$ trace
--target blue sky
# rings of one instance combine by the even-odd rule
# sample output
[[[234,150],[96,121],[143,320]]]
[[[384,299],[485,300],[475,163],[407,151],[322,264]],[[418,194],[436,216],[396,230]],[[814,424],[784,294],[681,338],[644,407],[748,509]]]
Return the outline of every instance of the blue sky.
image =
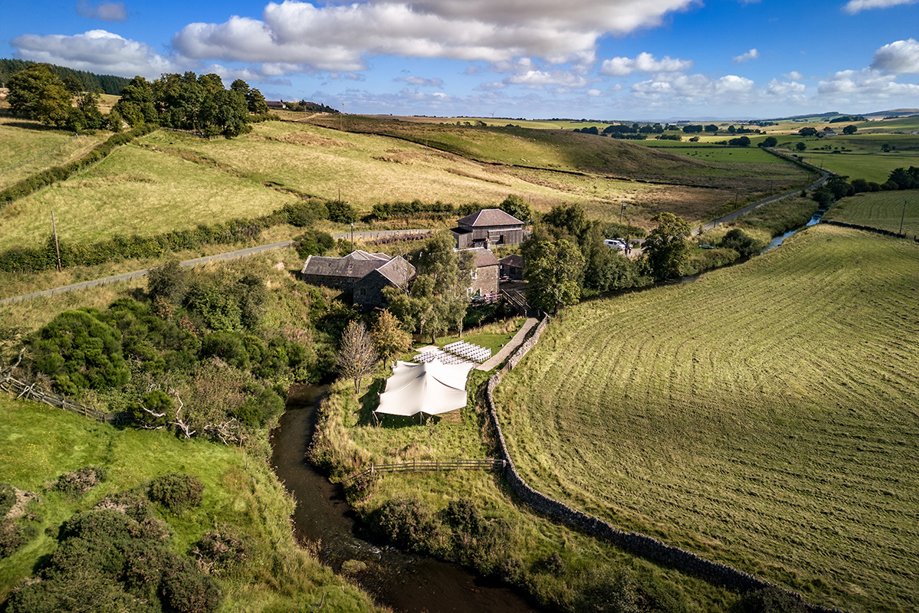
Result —
[[[307,99],[356,113],[411,115],[657,120],[765,118],[822,112],[865,113],[919,105],[919,2],[915,0],[710,1],[674,0],[357,0],[324,2],[244,0],[150,1],[34,0],[29,3],[0,0],[0,56],[54,63],[99,73],[154,78],[166,72],[215,72],[228,83],[241,77],[270,99]]]

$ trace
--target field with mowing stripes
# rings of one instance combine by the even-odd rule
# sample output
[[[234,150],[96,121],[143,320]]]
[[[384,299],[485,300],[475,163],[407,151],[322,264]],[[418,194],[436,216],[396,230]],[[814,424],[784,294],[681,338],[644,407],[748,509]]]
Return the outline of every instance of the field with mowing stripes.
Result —
[[[902,223],[902,232],[911,237],[919,235],[919,190],[898,191],[867,193],[859,194],[853,197],[845,198],[834,204],[824,217],[828,220],[844,222],[882,229],[899,233]]]
[[[919,609],[915,580],[919,570],[919,337],[919,244],[820,224],[787,240],[782,247],[744,264],[705,275],[695,283],[652,290],[573,307],[551,325],[534,351],[500,384],[497,401],[511,451],[524,477],[537,489],[626,529],[641,531],[800,592],[810,601],[856,611],[898,611]]]

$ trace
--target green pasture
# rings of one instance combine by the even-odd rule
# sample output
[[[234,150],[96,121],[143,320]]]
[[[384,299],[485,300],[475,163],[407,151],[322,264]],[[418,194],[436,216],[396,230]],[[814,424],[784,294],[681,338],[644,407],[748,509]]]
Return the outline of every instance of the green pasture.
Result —
[[[834,204],[824,216],[826,220],[838,221],[882,229],[899,233],[901,229],[901,220],[903,233],[911,237],[919,235],[919,190],[902,190],[859,194],[841,200]]]
[[[648,145],[658,149],[671,150],[675,153],[683,154],[697,159],[721,162],[729,162],[788,165],[786,161],[755,146],[743,147],[701,146],[697,143],[677,143],[673,141],[646,141]]]
[[[852,153],[848,152],[836,153],[827,151],[808,150],[798,155],[812,165],[820,167],[840,175],[848,176],[850,181],[857,178],[881,184],[886,182],[892,170],[902,168],[919,165],[919,152],[910,154],[876,153]]]
[[[919,573],[919,525],[915,520],[919,502],[919,299],[915,286],[919,244],[820,224],[792,237],[781,247],[741,265],[706,274],[693,284],[651,290],[573,307],[552,323],[537,347],[499,386],[498,402],[505,435],[522,475],[537,489],[628,530],[641,531],[802,593],[810,601],[854,611],[898,611],[919,609],[919,598],[909,578]]]
[[[39,529],[36,537],[16,553],[0,561],[0,601],[4,600],[12,588],[33,574],[34,564],[54,550],[59,525],[75,512],[89,510],[107,496],[145,486],[155,477],[174,472],[195,474],[205,486],[202,507],[180,515],[162,514],[173,536],[173,548],[184,556],[205,533],[225,523],[235,526],[254,540],[254,558],[241,569],[219,578],[224,596],[219,612],[301,610],[325,597],[325,604],[339,611],[373,611],[371,600],[297,547],[288,522],[294,504],[260,454],[266,450],[255,451],[248,460],[242,450],[196,439],[184,441],[168,432],[120,429],[67,412],[30,402],[13,400],[4,393],[0,396],[0,481],[40,495],[40,500],[29,505]],[[76,500],[48,490],[49,485],[64,473],[89,465],[100,465],[108,470],[107,480]]]
[[[122,235],[149,235],[242,217],[253,217],[269,213],[288,203],[296,201],[296,196],[264,187],[260,182],[213,167],[132,144],[120,148],[93,168],[11,204],[0,211],[0,250],[46,240],[51,232],[51,211],[55,213],[58,233],[62,240],[86,242]]]
[[[8,187],[19,181],[48,168],[68,162],[104,140],[108,134],[85,135],[77,136],[67,131],[52,129],[37,122],[0,116],[0,189]]]

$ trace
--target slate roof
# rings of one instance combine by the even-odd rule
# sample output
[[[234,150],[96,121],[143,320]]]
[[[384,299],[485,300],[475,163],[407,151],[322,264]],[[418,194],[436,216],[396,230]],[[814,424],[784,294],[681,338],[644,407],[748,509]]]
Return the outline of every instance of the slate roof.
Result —
[[[371,254],[361,250],[357,250],[342,258],[312,256],[308,257],[301,272],[304,275],[318,275],[351,278],[361,278],[373,271],[383,266],[390,261],[390,257],[384,254]]]
[[[523,267],[523,259],[521,255],[517,254],[513,254],[499,260],[499,263],[515,267]]]
[[[489,250],[485,249],[474,249],[476,260],[476,267],[481,268],[489,266],[495,266],[499,265],[499,262],[495,255]]]
[[[304,275],[314,275],[343,278],[360,279],[376,270],[390,281],[401,287],[405,287],[415,273],[415,268],[400,256],[393,258],[383,253],[369,253],[361,250],[357,250],[341,258],[314,256],[308,257],[301,272]]]
[[[484,209],[472,214],[458,220],[457,224],[472,227],[483,228],[495,226],[504,226],[517,225],[522,226],[523,222],[512,216],[500,209]]]

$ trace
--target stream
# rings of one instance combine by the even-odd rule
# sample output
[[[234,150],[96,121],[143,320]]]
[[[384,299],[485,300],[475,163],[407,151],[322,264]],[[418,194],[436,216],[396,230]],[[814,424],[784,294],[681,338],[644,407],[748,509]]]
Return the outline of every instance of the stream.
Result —
[[[785,239],[805,228],[818,224],[821,220],[825,210],[820,210],[814,214],[804,227],[789,231],[772,239],[768,246],[759,253],[765,253],[781,245]]]
[[[378,546],[363,538],[357,516],[345,500],[342,486],[332,484],[319,472],[306,462],[305,455],[315,424],[315,414],[325,389],[313,386],[299,386],[291,388],[287,407],[271,437],[273,469],[297,502],[293,518],[296,539],[302,544],[320,542],[319,557],[321,562],[338,572],[346,560],[358,560],[367,564],[367,569],[356,577],[361,586],[375,597],[376,601],[398,612],[413,613],[463,613],[486,612],[535,613],[539,611],[519,594],[502,583],[483,578],[458,565],[439,561],[429,557],[409,554],[389,546]]]

